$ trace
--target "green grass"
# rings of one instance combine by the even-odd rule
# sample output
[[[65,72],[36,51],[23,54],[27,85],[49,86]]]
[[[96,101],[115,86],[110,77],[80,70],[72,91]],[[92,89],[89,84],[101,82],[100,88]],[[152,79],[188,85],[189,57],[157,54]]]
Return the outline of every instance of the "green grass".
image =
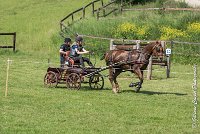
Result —
[[[62,19],[70,13],[79,8],[88,4],[92,0],[74,0],[69,2],[69,0],[50,0],[46,1],[34,0],[35,1],[30,0],[26,0],[26,3],[22,0],[12,0],[6,1],[0,0],[1,5],[0,6],[0,32],[17,32],[17,49],[21,51],[41,51],[47,53],[57,50],[58,45],[63,42],[62,38],[58,34],[60,29],[59,23],[61,19]],[[56,42],[53,40],[56,35]]]
[[[51,66],[59,67],[59,58],[58,49],[63,40],[59,35],[59,21],[66,15],[76,9],[90,2],[90,0],[81,1],[77,0],[70,1],[66,0],[54,0],[42,1],[36,0],[32,1],[12,0],[6,1],[0,0],[0,32],[17,32],[17,52],[13,54],[12,50],[0,49],[0,66],[1,70],[0,77],[0,134],[21,133],[78,133],[92,134],[97,133],[164,133],[200,133],[200,128],[192,129],[192,114],[194,110],[192,101],[193,97],[192,85],[193,81],[193,70],[192,65],[183,65],[172,63],[170,79],[166,79],[165,68],[154,67],[152,80],[149,81],[145,79],[140,93],[134,93],[132,88],[128,87],[129,83],[139,81],[136,77],[127,72],[120,75],[118,79],[122,92],[116,95],[112,93],[110,84],[106,76],[104,90],[91,90],[87,84],[83,84],[79,91],[70,90],[61,85],[57,88],[45,88],[43,85],[43,79],[48,67],[48,57],[51,62]],[[108,27],[112,25],[110,20],[103,19],[98,22],[104,22],[100,25],[93,25],[92,28],[86,26],[87,31],[78,24],[88,23],[95,24],[94,18],[83,21],[73,26],[83,28],[78,31],[84,30],[88,33],[96,33],[100,35],[104,30],[104,23],[108,24]],[[86,44],[87,49],[95,49],[90,46],[95,45],[98,49],[97,53],[108,48],[109,41],[95,40],[87,39]],[[8,95],[5,99],[7,58],[12,60],[9,71]],[[96,67],[105,66],[104,61],[99,61],[98,56]],[[109,73],[105,70],[102,75],[106,75]],[[94,31],[96,28],[101,32]],[[106,36],[110,33],[105,32]],[[92,62],[96,61],[93,57]],[[198,79],[200,75],[198,70]]]
[[[192,114],[194,109],[192,101],[193,97],[192,85],[193,81],[193,69],[192,65],[183,66],[178,64],[173,64],[172,66],[170,78],[166,79],[165,69],[154,65],[154,68],[152,80],[149,81],[145,79],[140,93],[133,92],[133,89],[128,87],[129,83],[132,81],[137,81],[137,78],[133,75],[127,72],[120,75],[118,80],[121,87],[122,92],[116,95],[112,93],[110,84],[106,76],[104,90],[91,90],[87,84],[82,84],[82,88],[78,91],[66,89],[65,85],[61,85],[57,88],[45,88],[43,85],[43,78],[48,67],[47,60],[40,58],[19,58],[23,55],[18,55],[10,53],[10,57],[13,61],[10,66],[9,75],[8,94],[7,98],[4,98],[6,74],[6,62],[8,55],[0,58],[1,62],[0,66],[2,69],[0,80],[1,89],[0,93],[1,103],[0,101],[1,112],[0,121],[2,134],[15,133],[198,133],[200,128],[192,129]],[[97,66],[106,65],[103,61],[97,63]],[[52,66],[58,66],[57,63],[53,63]],[[104,71],[103,74],[106,75],[108,71]],[[198,71],[198,78],[200,75]],[[200,95],[198,91],[198,96]]]

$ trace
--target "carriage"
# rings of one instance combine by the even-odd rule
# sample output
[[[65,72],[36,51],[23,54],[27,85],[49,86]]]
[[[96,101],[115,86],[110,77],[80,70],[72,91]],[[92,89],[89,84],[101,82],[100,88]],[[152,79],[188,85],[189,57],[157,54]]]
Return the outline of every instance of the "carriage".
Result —
[[[89,83],[90,88],[93,89],[103,89],[104,83],[104,79],[100,72],[104,70],[109,69],[109,79],[111,83],[113,92],[115,93],[119,92],[119,85],[116,79],[119,74],[124,71],[130,71],[138,76],[140,82],[132,83],[128,86],[131,87],[136,87],[134,92],[139,92],[143,82],[143,72],[147,67],[149,63],[149,59],[154,55],[162,60],[164,52],[164,48],[161,42],[159,41],[154,41],[156,42],[152,42],[145,46],[142,50],[138,51],[137,49],[133,49],[132,51],[120,50],[111,50],[105,53],[102,59],[105,59],[107,66],[99,68],[92,67],[82,68],[80,66],[76,67],[72,66],[68,66],[65,68],[55,68],[49,67],[46,74],[44,78],[44,85],[48,87],[55,87],[59,84],[64,83],[66,84],[67,88],[74,89],[80,89],[82,83]],[[88,78],[88,80],[85,79]]]
[[[81,88],[81,84],[85,83],[89,83],[89,87],[92,89],[103,89],[104,85],[104,78],[99,72],[100,68],[93,68],[89,67],[83,68],[77,67],[73,67],[57,68],[49,67],[47,70],[47,72],[44,78],[44,85],[47,87],[57,87],[59,83],[60,84],[65,84],[67,88],[79,90]]]

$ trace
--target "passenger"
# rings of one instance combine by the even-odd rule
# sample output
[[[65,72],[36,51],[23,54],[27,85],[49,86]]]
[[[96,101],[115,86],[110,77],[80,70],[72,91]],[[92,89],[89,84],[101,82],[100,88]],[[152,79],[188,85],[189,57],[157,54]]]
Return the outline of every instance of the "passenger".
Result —
[[[86,67],[84,66],[84,62],[88,62],[86,63],[91,67],[93,67],[93,65],[89,59],[90,58],[82,57],[82,53],[83,54],[89,53],[89,51],[85,50],[83,46],[83,38],[81,36],[77,36],[74,43],[72,45],[71,49],[70,56],[74,61],[75,62],[79,62],[82,67]]]
[[[64,67],[65,63],[66,64],[68,65],[69,63],[73,64],[73,62],[70,58],[69,55],[70,55],[70,51],[71,39],[69,38],[65,38],[64,41],[64,45],[63,43],[60,47],[59,54],[60,52],[60,66],[63,67]]]

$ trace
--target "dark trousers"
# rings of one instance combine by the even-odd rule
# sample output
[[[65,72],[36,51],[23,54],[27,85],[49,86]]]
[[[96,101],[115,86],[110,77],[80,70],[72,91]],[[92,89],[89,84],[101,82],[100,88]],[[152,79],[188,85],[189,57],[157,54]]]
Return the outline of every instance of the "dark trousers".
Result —
[[[78,56],[80,57],[75,57],[71,58],[73,59],[75,63],[80,63],[81,66],[85,67],[84,62],[87,62],[88,65],[93,67],[93,65],[89,59],[89,58]]]
[[[82,57],[83,61],[83,62],[87,62],[88,65],[93,67],[93,65],[89,59],[90,58]]]
[[[65,58],[61,56],[60,57],[60,67],[64,67],[65,62]]]

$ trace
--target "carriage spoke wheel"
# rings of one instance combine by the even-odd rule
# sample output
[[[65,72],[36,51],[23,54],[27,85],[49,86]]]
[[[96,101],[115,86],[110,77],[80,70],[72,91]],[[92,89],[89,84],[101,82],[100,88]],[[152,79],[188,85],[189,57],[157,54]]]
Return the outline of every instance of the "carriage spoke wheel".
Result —
[[[79,90],[81,86],[81,79],[79,75],[80,74],[74,73],[72,73],[68,75],[66,79],[67,88]]]
[[[55,73],[51,71],[47,72],[44,78],[44,85],[47,87],[56,87],[58,84],[58,78],[56,74],[57,73]]]
[[[104,79],[102,75],[100,74],[96,74],[92,76],[89,78],[89,85],[91,89],[103,89],[104,85]]]

